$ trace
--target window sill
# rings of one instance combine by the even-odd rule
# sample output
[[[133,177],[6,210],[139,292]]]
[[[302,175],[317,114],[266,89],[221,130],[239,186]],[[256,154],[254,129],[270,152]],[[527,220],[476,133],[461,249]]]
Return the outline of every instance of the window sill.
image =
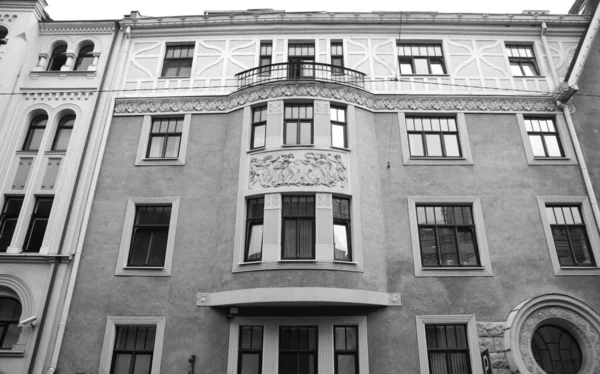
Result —
[[[451,158],[447,157],[415,157],[413,156],[404,162],[405,165],[427,165],[442,166],[463,165],[472,166],[473,164],[473,160],[462,157]]]
[[[79,71],[67,70],[63,71],[59,70],[53,70],[51,71],[31,71],[29,75],[31,79],[37,79],[41,76],[50,77],[55,76],[61,78],[59,79],[64,79],[70,76],[74,77],[79,76],[84,76],[88,78],[95,78],[97,71]]]
[[[513,78],[525,79],[534,78],[545,78],[545,76],[540,75],[537,75],[533,76],[513,76]]]
[[[24,357],[25,353],[24,351],[16,350],[14,350],[0,349],[0,358],[3,357]]]
[[[577,161],[573,158],[561,157],[533,157],[533,159],[528,159],[528,164],[533,166],[546,165],[556,166],[565,165],[577,165]]]
[[[332,261],[336,264],[352,266],[358,266],[358,263],[353,261],[333,260],[335,261]]]
[[[116,276],[135,276],[156,277],[165,277],[171,275],[169,271],[163,267],[124,267],[118,269],[115,273]]]
[[[258,148],[254,148],[247,151],[248,154],[253,153],[262,152],[260,151],[265,151],[266,149],[266,147],[256,147]]]
[[[315,259],[281,259],[277,261],[281,263],[315,263],[318,261]]]
[[[181,79],[189,79],[192,77],[190,76],[175,76],[171,77],[158,77],[159,80],[164,80]]]
[[[18,155],[37,155],[39,151],[40,150],[20,150],[15,153]]]
[[[50,155],[65,155],[67,151],[65,150],[52,150],[50,151],[46,151],[45,154]]]
[[[340,151],[350,152],[350,149],[348,148],[343,147],[339,147],[331,146],[332,149]]]
[[[313,147],[316,145],[312,144],[282,144],[282,147],[286,148],[290,148],[307,147]]]
[[[184,166],[185,162],[179,158],[144,158],[140,160],[136,160],[135,166]]]
[[[355,262],[337,261],[329,261],[327,262],[315,260],[279,260],[275,262],[266,262],[262,261],[238,263],[233,267],[232,272],[235,273],[256,271],[283,270],[330,270],[334,271],[363,272],[361,265]]]
[[[493,276],[492,272],[485,267],[479,266],[474,266],[470,267],[417,267],[415,270],[415,276],[418,277],[480,277]]]
[[[400,74],[401,78],[402,76],[409,77],[450,77],[450,74]]]
[[[555,275],[558,276],[600,276],[600,268],[592,266],[563,266],[555,270]]]

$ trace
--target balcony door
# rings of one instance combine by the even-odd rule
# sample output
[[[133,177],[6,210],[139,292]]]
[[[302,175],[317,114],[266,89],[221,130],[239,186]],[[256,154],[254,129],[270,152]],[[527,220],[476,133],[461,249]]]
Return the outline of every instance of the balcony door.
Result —
[[[293,42],[288,45],[288,60],[289,64],[288,75],[288,79],[299,79],[314,78],[315,76],[314,64],[315,58],[315,49],[314,42]]]

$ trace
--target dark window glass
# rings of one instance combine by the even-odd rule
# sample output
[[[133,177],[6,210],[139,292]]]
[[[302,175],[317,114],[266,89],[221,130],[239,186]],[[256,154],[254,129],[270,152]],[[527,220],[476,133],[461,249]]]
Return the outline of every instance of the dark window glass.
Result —
[[[67,45],[61,45],[56,47],[53,51],[51,56],[47,67],[47,71],[59,71],[66,64],[67,58],[66,52],[67,52]]]
[[[463,205],[419,205],[416,207],[422,263],[423,267],[447,267],[476,266],[480,264],[474,223],[471,206]]]
[[[111,374],[150,374],[151,370],[156,333],[156,326],[135,326],[117,326],[115,343],[113,353]]]
[[[532,338],[531,346],[534,358],[538,364],[546,373],[555,374],[578,374],[582,364],[582,357],[581,350],[577,342],[569,332],[559,327],[550,325],[540,327],[536,330]]]
[[[343,52],[343,42],[331,42],[331,64],[335,66],[333,69],[333,74],[343,74],[344,61]]]
[[[6,197],[5,203],[0,216],[0,252],[6,252],[11,243],[14,232],[20,212],[23,202],[23,197]]]
[[[272,42],[261,42],[260,49],[259,66],[267,66],[272,64]],[[266,67],[259,70],[259,74],[271,74],[271,67]]]
[[[398,46],[400,74],[405,75],[444,75],[446,73],[441,44],[425,44],[399,43]]]
[[[595,260],[590,245],[586,229],[579,206],[546,206],[546,212],[551,229],[560,265],[563,266],[595,266]]]
[[[18,325],[21,314],[21,304],[16,299],[8,297],[0,297],[0,349],[10,349],[17,343],[20,332]]]
[[[357,326],[334,326],[334,358],[335,374],[359,374],[358,345],[358,330]]]
[[[314,250],[315,246],[315,203],[314,196],[283,196],[282,219],[282,259],[315,259],[315,254]]]
[[[315,48],[314,43],[290,43],[288,46],[288,60],[290,64],[288,73],[290,79],[307,78],[314,78],[315,74],[314,70],[315,52]]]
[[[46,115],[39,115],[32,119],[30,123],[23,147],[23,150],[28,151],[35,151],[39,150],[44,132],[47,124],[48,118]]]
[[[331,132],[332,140],[332,146],[340,148],[348,148],[347,139],[346,111],[344,107],[331,106],[330,113]]]
[[[73,129],[76,116],[72,115],[68,115],[63,117],[60,121],[58,125],[56,134],[53,142],[52,149],[54,151],[66,151]]]
[[[313,144],[313,108],[312,104],[287,104],[285,107],[285,111],[284,144],[289,145]]]
[[[507,44],[506,47],[508,54],[508,58],[513,76],[540,76],[536,61],[532,45],[511,45]]]
[[[455,118],[451,117],[406,117],[406,122],[410,153],[411,157],[461,157],[462,153],[461,151],[457,126]]]
[[[464,325],[425,325],[426,337],[430,374],[471,374],[469,351],[466,326]]]
[[[38,197],[33,211],[23,250],[25,252],[39,252],[43,241],[53,202],[53,197]]]
[[[194,53],[194,47],[193,43],[188,45],[175,45],[167,46],[161,77],[190,77]]]
[[[317,374],[318,354],[317,346],[318,332],[316,326],[280,326],[279,333],[279,374]]]
[[[240,326],[239,350],[238,357],[238,374],[262,374],[262,358],[263,336],[263,326]]]
[[[262,257],[263,229],[264,203],[264,198],[248,199],[247,204],[246,242],[245,251],[245,261],[260,261]]]
[[[94,58],[93,53],[94,45],[87,45],[80,49],[79,54],[78,54],[74,68],[75,71],[87,71],[89,67],[92,63]]]
[[[553,119],[551,118],[539,118],[528,117],[524,118],[526,129],[528,134],[534,157],[564,157],[564,154],[559,135]]]
[[[0,46],[2,45],[6,45],[7,43],[6,36],[7,38],[8,30],[5,28],[0,26]]]
[[[180,146],[183,128],[183,118],[154,118],[152,121],[152,126],[150,131],[149,140],[147,151],[147,158],[177,158],[179,155]]]
[[[130,251],[127,266],[138,267],[160,267],[164,266],[171,213],[171,205],[147,206],[136,206],[136,214],[134,224]]]
[[[251,130],[251,149],[253,149],[265,147],[266,136],[267,114],[267,106],[257,108],[253,108],[253,112]]]
[[[334,259],[341,261],[352,261],[351,240],[350,206],[350,200],[345,198],[338,198],[334,197],[332,200],[333,206],[334,239]]]

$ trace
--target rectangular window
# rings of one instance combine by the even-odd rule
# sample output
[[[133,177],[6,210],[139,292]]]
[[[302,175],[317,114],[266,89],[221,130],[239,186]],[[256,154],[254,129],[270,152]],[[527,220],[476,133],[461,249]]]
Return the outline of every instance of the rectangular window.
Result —
[[[331,106],[330,113],[331,132],[332,140],[332,147],[344,148],[348,148],[347,139],[346,111],[344,107]]]
[[[167,159],[177,158],[179,156],[179,152],[182,136],[184,118],[153,118],[148,143],[146,158]]]
[[[314,196],[283,196],[282,219],[282,259],[315,259],[315,200]]]
[[[343,43],[340,41],[335,42],[331,41],[331,64],[335,66],[332,71],[334,75],[339,75],[343,74],[344,61],[343,52]]]
[[[156,326],[146,326],[140,325],[130,326],[120,325],[116,327],[116,335],[112,360],[111,374],[122,374],[141,373],[150,374],[151,372],[156,335]]]
[[[313,104],[285,104],[284,124],[284,144],[289,145],[304,145],[313,144]]]
[[[191,75],[192,64],[194,55],[194,44],[186,44],[184,45],[171,45],[166,47],[166,50],[161,77],[169,78],[190,77]]]
[[[508,53],[508,57],[511,70],[513,76],[539,76],[539,70],[537,66],[535,56],[532,45],[506,44],[506,48]]]
[[[335,374],[359,374],[358,349],[358,326],[334,326],[334,358]]]
[[[332,200],[333,206],[334,239],[334,259],[340,261],[352,261],[351,244],[351,235],[350,212],[350,203],[349,199],[343,198],[338,198],[334,197]]]
[[[26,237],[25,244],[23,250],[25,252],[39,252],[42,245],[53,202],[53,197],[38,197],[32,214],[30,223]]]
[[[471,206],[467,205],[416,205],[422,267],[447,267],[476,266],[480,265],[475,228]]]
[[[268,66],[272,64],[272,41],[266,42],[261,42],[260,47],[259,66]],[[271,67],[267,67],[260,69],[259,73],[267,75],[271,73]]]
[[[0,252],[6,252],[11,243],[14,232],[21,209],[23,202],[23,197],[6,197],[5,203],[0,216]]]
[[[245,262],[256,261],[261,261],[262,257],[263,231],[264,203],[264,198],[260,198],[248,199],[247,203],[246,238],[246,244],[244,260]]]
[[[289,74],[288,74],[290,79],[306,78],[306,77],[313,78],[315,75],[314,71],[315,51],[314,43],[289,43],[288,48]]]
[[[400,72],[401,75],[442,75],[446,74],[441,43],[398,43],[399,62]]]
[[[261,106],[263,107],[253,108],[252,122],[251,129],[251,149],[261,148],[265,147],[266,141],[267,110],[267,106]]]
[[[262,358],[263,336],[263,326],[240,326],[238,360],[238,373],[243,374],[258,374],[262,373]]]
[[[560,266],[595,266],[595,261],[586,229],[581,213],[580,206],[574,205],[546,205],[546,211],[547,217],[549,222]]]
[[[560,140],[557,128],[552,118],[548,118],[524,117],[525,125],[534,157],[540,157],[544,158],[551,157],[564,157],[564,152]]]
[[[462,155],[459,139],[459,135],[455,118],[451,117],[410,117],[406,116],[406,123],[410,152],[410,157],[461,157]]]
[[[460,324],[427,324],[425,328],[427,348],[427,352],[429,364],[430,374],[471,374],[468,339],[467,334],[467,326]]]
[[[136,211],[127,266],[134,267],[163,267],[165,262],[165,258],[171,214],[171,205],[160,205],[154,206],[146,205],[136,206]]]
[[[280,326],[279,333],[279,374],[317,374],[318,354],[317,346],[318,336],[318,331],[316,326]]]

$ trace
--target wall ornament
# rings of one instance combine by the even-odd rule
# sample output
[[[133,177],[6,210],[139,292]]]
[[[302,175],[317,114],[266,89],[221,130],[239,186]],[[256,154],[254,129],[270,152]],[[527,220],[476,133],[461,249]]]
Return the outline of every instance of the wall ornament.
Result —
[[[327,209],[331,210],[332,208],[332,195],[329,193],[317,193],[316,196],[316,208],[319,209]]]
[[[64,101],[87,100],[96,93],[92,91],[82,91],[80,92],[37,92],[25,93],[24,96],[26,100],[39,101],[55,101],[62,100]]]
[[[281,196],[278,192],[274,194],[265,194],[265,200],[264,209],[269,210],[273,209],[271,210],[281,209]]]

